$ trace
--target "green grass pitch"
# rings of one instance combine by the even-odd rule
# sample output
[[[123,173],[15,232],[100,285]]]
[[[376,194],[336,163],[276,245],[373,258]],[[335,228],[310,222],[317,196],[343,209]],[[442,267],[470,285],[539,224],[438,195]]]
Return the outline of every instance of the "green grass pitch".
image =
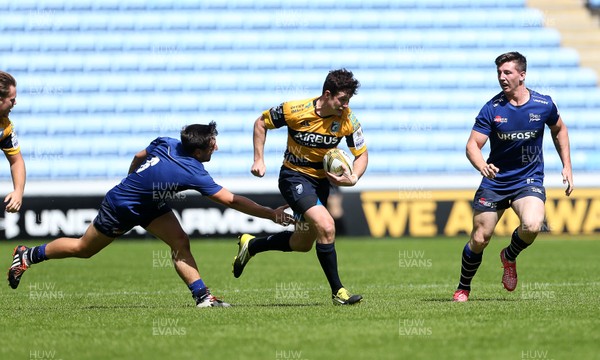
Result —
[[[376,359],[599,359],[600,327],[599,295],[600,291],[600,242],[590,239],[569,237],[561,239],[542,234],[534,245],[521,254],[518,261],[519,286],[510,294],[502,288],[499,250],[509,242],[507,238],[495,238],[487,249],[468,303],[460,304],[450,301],[459,277],[460,253],[467,238],[399,239],[339,238],[336,244],[341,278],[348,289],[365,297],[363,303],[352,307],[332,306],[327,284],[314,253],[263,253],[252,259],[241,278],[233,279],[230,263],[237,249],[236,240],[192,241],[192,248],[205,281],[216,295],[236,306],[228,309],[196,309],[189,292],[173,270],[167,246],[155,240],[126,241],[117,240],[92,259],[72,259],[49,261],[27,270],[17,291],[3,285],[0,292],[0,359],[13,359]],[[0,245],[2,264],[7,270],[15,242],[3,241]]]

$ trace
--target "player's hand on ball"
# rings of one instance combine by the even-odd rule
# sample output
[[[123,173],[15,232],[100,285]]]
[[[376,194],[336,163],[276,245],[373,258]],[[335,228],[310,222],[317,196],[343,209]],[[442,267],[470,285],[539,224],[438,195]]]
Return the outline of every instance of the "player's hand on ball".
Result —
[[[341,165],[344,171],[340,176],[330,172],[325,172],[330,182],[338,186],[354,186],[358,181],[358,176],[350,172],[349,168],[345,165]]]
[[[251,172],[254,176],[258,177],[262,177],[265,175],[266,171],[266,166],[263,160],[256,160],[251,168]]]
[[[491,164],[486,164],[481,170],[481,175],[490,179],[494,179],[499,171],[499,170],[495,165]]]

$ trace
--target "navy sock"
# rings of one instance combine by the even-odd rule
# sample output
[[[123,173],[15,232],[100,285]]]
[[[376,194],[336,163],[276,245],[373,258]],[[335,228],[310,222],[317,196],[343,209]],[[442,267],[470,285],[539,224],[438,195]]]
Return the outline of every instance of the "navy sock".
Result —
[[[30,264],[34,264],[39,263],[43,261],[48,260],[45,253],[45,249],[47,244],[43,244],[43,245],[33,247],[28,250],[28,256],[29,262]]]
[[[199,279],[188,285],[188,287],[190,290],[194,299],[198,300],[202,298],[207,294],[208,290],[202,279]]]
[[[481,263],[482,259],[483,252],[478,254],[474,253],[469,247],[468,242],[464,248],[462,254],[462,262],[460,278],[458,289],[470,291],[471,287],[471,282],[477,270]]]
[[[260,237],[252,239],[249,244],[248,249],[251,256],[261,252],[273,250],[277,250],[285,252],[292,252],[289,242],[293,232],[289,231],[284,231],[279,233],[265,237]]]
[[[343,286],[339,277],[337,265],[337,256],[334,243],[328,244],[324,244],[316,243],[316,251],[318,259],[330,285],[333,294],[336,294],[339,289],[343,287]]]
[[[516,258],[520,253],[522,251],[530,245],[523,241],[518,235],[518,228],[514,230],[511,238],[511,242],[509,246],[505,250],[504,254],[506,259],[513,262],[517,259]]]

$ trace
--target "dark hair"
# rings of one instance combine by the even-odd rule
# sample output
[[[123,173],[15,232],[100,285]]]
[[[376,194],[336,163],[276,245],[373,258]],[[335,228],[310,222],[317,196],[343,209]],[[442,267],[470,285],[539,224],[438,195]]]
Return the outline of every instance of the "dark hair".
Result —
[[[352,72],[344,68],[330,71],[327,76],[324,83],[322,93],[325,93],[328,89],[332,95],[336,95],[342,91],[349,95],[355,95],[360,84],[359,81],[354,78]]]
[[[0,71],[0,98],[6,98],[9,94],[9,90],[10,86],[12,86],[16,87],[16,81],[14,77],[8,73],[4,72],[5,71]]]
[[[504,63],[513,61],[516,62],[516,68],[519,72],[523,71],[527,72],[527,61],[525,57],[518,52],[508,52],[499,56],[495,59],[495,63],[498,68]]]
[[[181,131],[180,136],[182,145],[185,151],[192,153],[197,149],[204,150],[208,149],[212,144],[212,139],[218,135],[215,121],[211,121],[208,125],[200,124],[194,124],[185,126]]]

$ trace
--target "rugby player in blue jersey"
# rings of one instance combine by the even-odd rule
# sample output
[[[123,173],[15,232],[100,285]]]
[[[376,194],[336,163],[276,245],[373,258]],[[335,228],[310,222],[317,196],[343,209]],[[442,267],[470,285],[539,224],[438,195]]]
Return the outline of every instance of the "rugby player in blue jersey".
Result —
[[[140,225],[153,235],[162,240],[170,247],[175,270],[188,287],[198,307],[226,307],[230,305],[213,296],[201,278],[194,258],[191,252],[189,239],[173,212],[165,202],[165,199],[172,199],[175,193],[186,190],[196,190],[213,201],[253,216],[272,220],[277,223],[286,225],[293,221],[292,217],[284,212],[287,205],[274,209],[262,206],[245,197],[234,194],[216,183],[201,163],[210,161],[212,153],[218,149],[216,140],[217,132],[215,121],[207,125],[195,124],[184,127],[181,132],[181,140],[164,137],[157,138],[145,149],[136,154],[130,166],[128,176],[106,194],[97,216],[81,238],[59,238],[49,243],[31,248],[20,245],[15,248],[13,255],[13,262],[8,273],[9,284],[13,289],[17,288],[24,272],[32,265],[48,259],[57,259],[73,257],[82,258],[90,258],[112,242],[116,238],[131,230],[135,226]]]
[[[279,173],[279,190],[296,215],[297,221],[294,232],[286,231],[265,237],[256,238],[249,234],[243,234],[240,238],[238,252],[233,264],[233,274],[237,279],[252,256],[265,251],[308,252],[316,241],[316,254],[322,269],[330,285],[333,303],[337,305],[351,305],[359,303],[362,299],[361,295],[351,293],[342,285],[338,272],[335,245],[335,221],[326,208],[331,184],[338,186],[354,186],[366,170],[368,162],[368,152],[360,124],[348,105],[360,84],[353,76],[352,72],[344,69],[330,71],[324,82],[321,96],[285,102],[262,113],[255,122],[253,135],[254,153],[254,162],[251,169],[253,175],[260,177],[265,176],[264,147],[268,131],[287,126],[288,140],[283,163]],[[323,168],[323,157],[328,150],[337,146],[344,139],[354,158],[352,174],[348,169],[340,176],[325,172]]]
[[[477,117],[466,146],[467,158],[483,177],[481,184],[474,197],[473,205],[474,213],[472,234],[462,253],[462,264],[459,283],[452,299],[457,302],[464,302],[468,300],[471,288],[471,282],[482,260],[483,251],[490,241],[496,225],[506,209],[512,207],[520,220],[520,225],[513,232],[510,244],[500,252],[500,259],[504,270],[502,282],[506,290],[513,291],[517,285],[516,259],[520,252],[531,245],[542,228],[545,216],[544,164],[542,151],[544,128],[548,126],[556,149],[562,162],[562,177],[568,197],[573,190],[573,182],[568,133],[557,108],[550,96],[540,94],[526,87],[525,82],[527,65],[526,58],[518,52],[509,52],[496,57],[497,77],[502,91],[484,105]],[[480,149],[490,139],[490,154],[486,162]]]
[[[0,71],[0,146],[6,157],[9,163],[13,187],[13,191],[4,197],[5,208],[6,212],[18,212],[21,207],[26,178],[25,164],[20,149],[15,131],[9,117],[10,112],[16,104],[16,98],[17,94],[16,87],[16,81],[13,76],[6,72]]]

